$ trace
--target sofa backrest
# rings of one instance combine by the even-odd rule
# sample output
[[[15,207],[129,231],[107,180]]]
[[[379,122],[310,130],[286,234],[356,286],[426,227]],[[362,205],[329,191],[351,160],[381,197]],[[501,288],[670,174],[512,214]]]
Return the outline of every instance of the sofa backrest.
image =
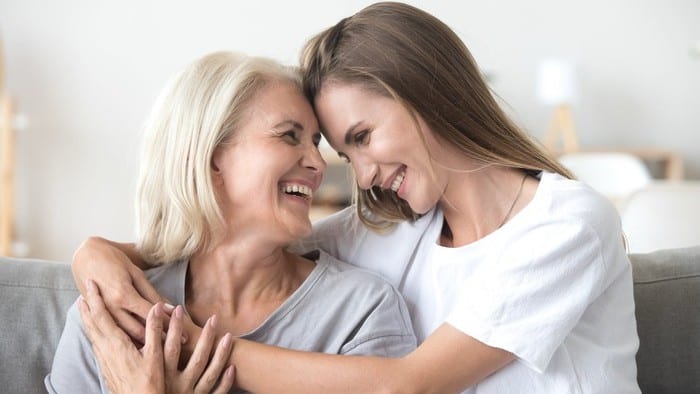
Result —
[[[637,356],[638,376],[640,387],[644,393],[700,393],[700,246],[691,248],[668,250],[630,256],[633,266],[636,313],[640,346]],[[0,392],[15,393],[44,393],[43,379],[50,369],[55,349],[64,325],[66,311],[78,296],[68,264],[36,260],[0,258]]]
[[[0,257],[0,336],[0,393],[39,393],[46,392],[43,381],[51,366],[54,353],[64,325],[66,312],[79,295],[73,282],[69,264],[36,260],[25,260]]]
[[[640,342],[639,350],[637,354],[638,382],[643,393],[700,393],[700,246],[690,248],[665,250],[644,254],[632,255],[637,325]]]

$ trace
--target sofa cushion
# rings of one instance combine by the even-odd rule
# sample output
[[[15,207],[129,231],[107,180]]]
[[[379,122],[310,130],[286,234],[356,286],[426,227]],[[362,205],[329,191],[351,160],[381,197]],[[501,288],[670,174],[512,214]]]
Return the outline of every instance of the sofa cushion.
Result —
[[[690,248],[666,250],[645,254],[637,254],[630,256],[633,264],[635,301],[640,347],[637,355],[638,379],[641,390],[646,393],[700,393],[700,246]]]
[[[66,312],[78,295],[71,273],[69,264],[27,259],[16,259],[0,257],[0,314],[2,321],[0,325],[0,354],[2,358],[2,366],[0,370],[0,392],[11,393],[36,393],[45,392],[43,379],[50,369],[55,349],[64,325]]]

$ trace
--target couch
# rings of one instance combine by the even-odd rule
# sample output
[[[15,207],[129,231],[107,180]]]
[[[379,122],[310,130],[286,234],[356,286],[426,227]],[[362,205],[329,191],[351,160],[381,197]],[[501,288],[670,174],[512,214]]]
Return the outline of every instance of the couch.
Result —
[[[644,393],[700,393],[700,246],[689,248],[668,250],[631,256],[634,275],[634,288],[640,345],[637,359],[639,384]],[[51,365],[54,350],[63,327],[65,312],[78,295],[68,264],[48,261],[0,257],[0,393],[44,393],[43,380]]]

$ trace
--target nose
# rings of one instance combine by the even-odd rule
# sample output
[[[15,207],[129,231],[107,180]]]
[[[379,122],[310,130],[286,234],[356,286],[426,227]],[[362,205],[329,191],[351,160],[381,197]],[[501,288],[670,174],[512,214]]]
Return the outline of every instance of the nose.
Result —
[[[351,163],[356,176],[357,182],[360,188],[364,190],[368,190],[375,185],[377,177],[377,166],[370,162],[362,160],[355,160],[351,162]]]
[[[301,159],[301,165],[305,167],[322,176],[325,171],[327,165],[321,154],[319,149],[315,145],[311,145],[308,149],[305,149],[304,153]]]

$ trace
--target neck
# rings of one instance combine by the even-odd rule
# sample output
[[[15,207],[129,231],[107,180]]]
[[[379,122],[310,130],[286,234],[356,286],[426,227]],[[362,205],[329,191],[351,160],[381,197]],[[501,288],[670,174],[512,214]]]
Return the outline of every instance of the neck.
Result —
[[[313,263],[286,251],[280,246],[271,248],[251,242],[236,243],[228,242],[214,248],[211,252],[195,255],[191,260],[188,271],[186,293],[186,302],[188,311],[197,325],[202,325],[211,314],[216,313],[219,318],[219,327],[235,333],[244,333],[258,326],[264,319],[284,302],[303,282],[313,268]]]
[[[476,241],[495,231],[508,221],[530,201],[534,192],[529,181],[522,179],[525,175],[522,170],[508,168],[497,166],[490,166],[479,171],[468,173],[451,173],[448,185],[439,204],[443,212],[445,221],[441,243],[446,246],[462,246]]]

